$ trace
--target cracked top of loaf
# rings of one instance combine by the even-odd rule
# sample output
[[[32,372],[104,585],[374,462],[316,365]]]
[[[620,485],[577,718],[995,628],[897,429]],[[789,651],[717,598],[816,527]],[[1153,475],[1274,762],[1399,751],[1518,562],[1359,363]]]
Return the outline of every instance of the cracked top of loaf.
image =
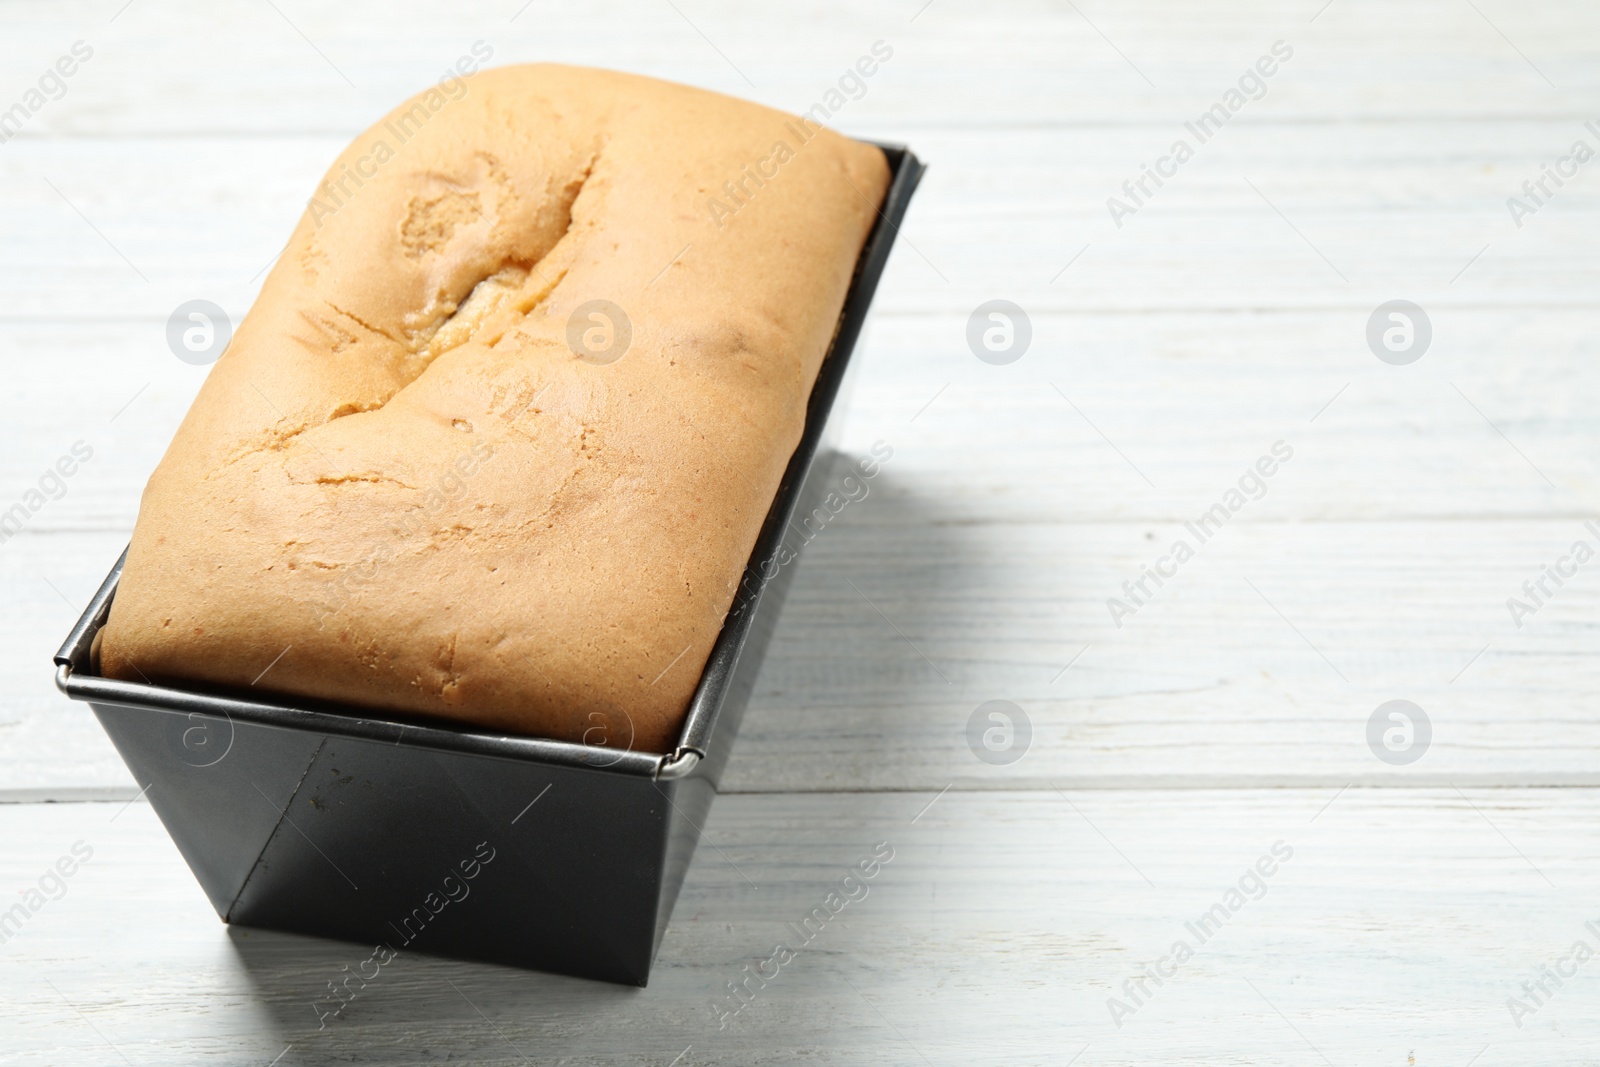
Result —
[[[705,91],[617,73],[536,64],[491,70],[411,99],[358,138],[335,162],[149,482],[100,651],[102,672],[117,679],[249,689],[456,719],[508,732],[668,752],[804,422],[808,398],[889,176],[882,152],[788,115]]]

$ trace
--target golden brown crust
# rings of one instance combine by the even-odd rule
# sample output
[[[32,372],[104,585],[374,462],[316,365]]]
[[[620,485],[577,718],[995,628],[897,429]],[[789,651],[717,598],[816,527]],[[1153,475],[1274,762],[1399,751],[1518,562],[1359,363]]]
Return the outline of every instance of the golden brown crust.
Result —
[[[458,99],[418,96],[359,137],[337,161],[149,482],[100,655],[107,676],[244,687],[454,718],[506,731],[660,751],[669,749],[803,423],[807,400],[889,175],[882,152],[754,104],[634,76],[539,64],[476,74]],[[631,346],[611,364],[580,359],[568,345],[568,318],[590,300],[614,301],[631,321]]]

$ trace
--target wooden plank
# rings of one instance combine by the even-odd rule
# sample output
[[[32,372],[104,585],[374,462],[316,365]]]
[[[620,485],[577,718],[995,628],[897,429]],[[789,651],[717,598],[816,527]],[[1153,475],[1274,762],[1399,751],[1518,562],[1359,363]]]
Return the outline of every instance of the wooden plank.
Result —
[[[1036,350],[1008,367],[981,364],[965,346],[965,316],[876,316],[858,352],[863,373],[849,405],[845,448],[863,455],[880,439],[895,450],[882,492],[937,499],[940,520],[966,522],[1182,522],[1201,513],[1280,439],[1297,451],[1267,495],[1244,512],[1246,520],[1301,521],[1573,518],[1586,515],[1600,485],[1600,462],[1590,444],[1600,423],[1600,390],[1585,337],[1598,323],[1592,309],[1521,311],[1462,308],[1436,314],[1440,352],[1406,368],[1383,365],[1366,348],[1361,313],[1035,315]],[[96,453],[72,478],[66,496],[40,509],[28,527],[37,530],[129,530],[141,490],[206,372],[176,360],[165,347],[162,323],[3,326],[15,353],[8,416],[16,442],[0,456],[0,499],[9,507],[79,439]],[[1537,362],[1515,357],[1524,351],[1540,351]]]
[[[931,163],[877,306],[882,313],[965,314],[998,291],[1034,313],[1331,308],[1362,313],[1401,293],[1438,315],[1448,309],[1582,307],[1600,272],[1596,251],[1580,238],[1600,209],[1593,183],[1570,182],[1520,228],[1505,205],[1581,137],[1600,147],[1578,117],[1477,121],[1358,121],[1328,126],[1240,116],[1130,217],[1113,220],[1107,198],[1136,203],[1122,188],[1186,134],[1187,109],[1159,122],[1052,131],[899,127],[893,119],[844,128],[855,135],[906,142]],[[357,130],[335,134],[262,139],[209,135],[55,140],[16,138],[0,154],[0,186],[15,209],[0,220],[0,318],[55,324],[56,317],[164,319],[179,302],[202,294],[240,316],[331,160]],[[1440,324],[1440,351],[1459,337]]]
[[[504,1065],[571,1057],[588,1064],[962,1063],[1205,1064],[1403,1063],[1584,1064],[1600,1039],[1589,962],[1516,1026],[1505,1003],[1582,940],[1596,947],[1594,893],[1600,881],[1599,797],[1593,790],[1358,790],[947,794],[923,812],[933,794],[722,797],[714,808],[701,846],[645,991],[403,954],[321,1031],[311,1002],[371,952],[360,946],[221,926],[145,803],[0,807],[3,883],[24,890],[78,840],[94,855],[5,945],[6,1064],[235,1062],[407,1064],[453,1060]],[[763,960],[879,841],[894,854],[869,886],[719,1030],[713,1006],[733,1004],[726,985]],[[1184,941],[1195,954],[1139,1002],[1122,986]],[[1238,907],[1202,945],[1189,927],[1244,879]],[[1281,859],[1264,879],[1245,877],[1277,845]],[[1107,1002],[1113,996],[1135,1008],[1116,1025]]]
[[[1600,671],[1588,649],[1600,588],[1583,570],[1517,628],[1504,603],[1580,537],[1597,542],[1575,519],[1534,522],[1307,523],[1240,520],[1210,540],[1148,603],[1117,626],[1106,603],[1187,531],[1162,524],[973,524],[943,519],[934,499],[889,492],[897,476],[891,462],[876,492],[844,512],[803,551],[799,571],[724,784],[730,790],[1009,788],[1267,784],[1595,784],[1600,728],[1586,711],[1600,696]],[[0,664],[8,743],[1,754],[9,788],[132,786],[91,716],[52,690],[48,658],[122,544],[113,533],[16,538],[0,555],[0,580],[19,611],[0,620],[0,636],[13,651]],[[1418,702],[1434,726],[1430,750],[1410,767],[1387,766],[1367,746],[1366,724],[1379,705],[1394,698]],[[987,700],[1012,700],[1028,715],[1034,733],[1024,759],[1004,767],[983,764],[968,744],[968,720]]]
[[[1584,115],[1578,95],[1595,85],[1596,11],[1577,0],[1522,9],[1502,1],[1471,7],[1426,1],[1342,0],[1324,12],[1319,4],[1145,2],[1133,7],[1099,0],[1070,6],[1016,2],[984,6],[905,0],[867,10],[837,0],[756,14],[731,0],[694,0],[673,6],[609,0],[572,11],[508,0],[463,16],[452,9],[386,5],[372,0],[326,9],[295,0],[268,7],[219,8],[195,3],[74,8],[35,1],[10,4],[3,54],[17,94],[78,37],[97,48],[65,99],[39,114],[28,135],[100,136],[155,131],[297,132],[307,129],[353,131],[438,76],[479,38],[492,45],[495,63],[552,60],[638,71],[802,110],[814,102],[875,39],[892,42],[897,54],[851,111],[988,125],[998,120],[1037,124],[1164,117],[1218,95],[1276,39],[1289,40],[1298,53],[1260,107],[1306,118],[1521,115],[1533,112]],[[207,47],[192,47],[195,31],[203,30]]]
[[[0,658],[0,754],[0,782],[7,796],[70,796],[81,789],[116,790],[130,797],[138,791],[130,775],[86,705],[71,701],[54,689],[52,657],[126,543],[126,535],[42,537],[23,534],[0,547],[0,596],[11,610],[0,615],[5,652]],[[37,550],[47,549],[48,559],[41,559]]]
[[[1588,650],[1595,589],[1571,584],[1518,630],[1503,602],[1539,569],[1533,544],[1510,548],[1513,524],[1251,524],[1228,529],[1118,629],[1105,602],[1167,547],[1167,532],[1104,525],[996,527],[911,522],[901,527],[916,532],[892,542],[850,524],[819,537],[801,571],[726,783],[732,789],[937,788],[950,783],[1012,786],[1375,781],[1592,782],[1590,747],[1600,738],[1581,709],[1593,705],[1597,679]],[[1403,769],[1384,765],[1366,745],[1366,722],[1381,704],[1396,698],[1420,703],[1436,727],[1427,757]],[[1020,763],[986,767],[969,746],[968,722],[989,699],[1015,701],[1032,721],[1032,746]],[[1565,535],[1551,528],[1542,553],[1555,559]]]

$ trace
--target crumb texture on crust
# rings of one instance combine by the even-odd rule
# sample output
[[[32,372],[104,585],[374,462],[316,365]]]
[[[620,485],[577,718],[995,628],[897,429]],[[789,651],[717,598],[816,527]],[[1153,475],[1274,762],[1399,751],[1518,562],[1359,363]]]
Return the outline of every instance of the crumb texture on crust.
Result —
[[[457,719],[512,732],[657,752],[670,748],[803,424],[807,400],[889,176],[882,152],[761,106],[636,76],[537,64],[480,72],[447,97],[435,89],[403,104],[351,144],[334,164],[147,485],[126,565],[101,645],[102,670],[113,678],[248,688]],[[568,342],[570,321],[601,348],[629,338],[621,359],[581,359]],[[574,314],[594,300],[622,309],[625,325],[602,312]]]

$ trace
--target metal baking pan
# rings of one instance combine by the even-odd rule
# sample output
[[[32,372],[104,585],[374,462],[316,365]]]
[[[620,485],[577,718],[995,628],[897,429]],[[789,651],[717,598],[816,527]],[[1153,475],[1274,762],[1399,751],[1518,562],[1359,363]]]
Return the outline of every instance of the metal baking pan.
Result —
[[[57,686],[70,698],[88,702],[223,921],[349,940],[373,947],[373,966],[408,950],[478,960],[643,986],[728,758],[794,568],[771,566],[794,516],[816,506],[833,456],[828,418],[847,383],[850,357],[923,166],[903,147],[883,146],[893,174],[883,207],[862,251],[832,347],[810,397],[805,431],[784,476],[672,752],[654,753],[514,736],[295,699],[254,700],[171,686],[145,685],[99,677],[94,645],[114,597],[123,561],[118,561],[55,657]],[[329,984],[328,1013],[354,992],[346,976],[344,994]]]

